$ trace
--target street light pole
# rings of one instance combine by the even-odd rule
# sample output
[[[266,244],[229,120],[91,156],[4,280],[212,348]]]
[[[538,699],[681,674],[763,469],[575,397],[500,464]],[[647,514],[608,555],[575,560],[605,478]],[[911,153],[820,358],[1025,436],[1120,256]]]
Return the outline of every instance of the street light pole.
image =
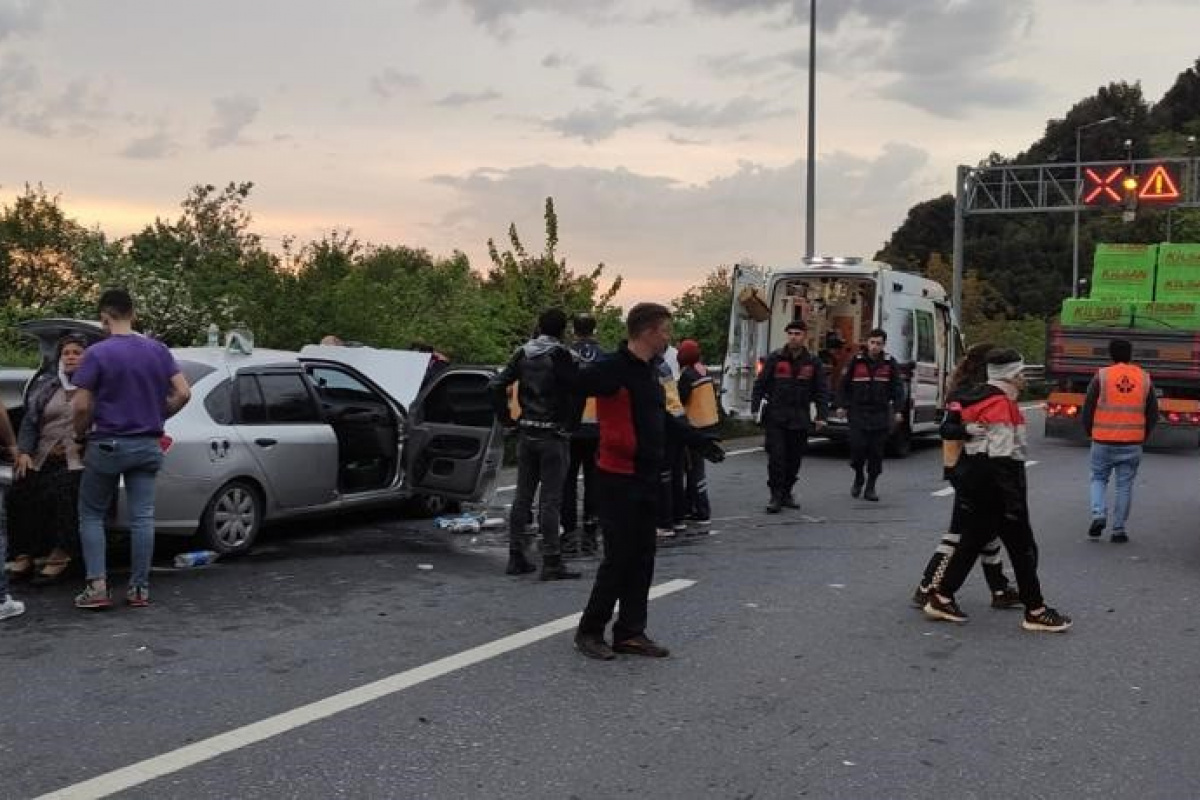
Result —
[[[1114,116],[1109,116],[1103,119],[1076,127],[1075,158],[1075,200],[1073,214],[1073,237],[1071,298],[1078,298],[1079,276],[1079,246],[1080,204],[1082,197],[1081,164],[1081,134],[1085,129],[1114,122],[1118,119]]]
[[[816,0],[810,0],[809,60],[808,69],[808,111],[806,177],[806,231],[805,258],[812,258],[815,254],[814,240],[815,235],[815,85],[816,15]]]

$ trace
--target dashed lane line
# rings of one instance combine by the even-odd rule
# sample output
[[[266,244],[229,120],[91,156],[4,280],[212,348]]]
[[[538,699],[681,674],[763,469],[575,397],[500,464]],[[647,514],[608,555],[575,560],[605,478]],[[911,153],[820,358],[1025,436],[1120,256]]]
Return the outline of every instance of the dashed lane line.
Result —
[[[106,797],[327,718],[549,638],[575,628],[581,615],[572,614],[429,663],[244,726],[43,795],[35,800],[89,800]],[[695,586],[696,580],[675,579],[651,588],[650,599],[656,599]]]

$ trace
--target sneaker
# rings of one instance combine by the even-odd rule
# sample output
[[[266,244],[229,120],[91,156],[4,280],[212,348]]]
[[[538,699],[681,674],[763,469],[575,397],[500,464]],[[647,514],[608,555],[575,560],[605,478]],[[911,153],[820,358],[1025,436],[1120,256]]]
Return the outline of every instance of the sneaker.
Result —
[[[643,656],[655,658],[663,658],[669,656],[670,651],[642,634],[613,644],[612,651],[616,653]]]
[[[1026,610],[1021,626],[1026,630],[1035,631],[1058,632],[1065,631],[1071,627],[1072,621],[1069,617],[1048,606],[1035,615]]]
[[[1129,538],[1125,531],[1114,531],[1109,539],[1113,543],[1129,543]]]
[[[915,608],[923,609],[929,599],[929,588],[919,584],[915,590],[912,597],[912,603]]]
[[[139,608],[147,607],[150,603],[148,587],[142,586],[132,586],[127,590],[126,597],[126,602],[130,607]]]
[[[1088,531],[1088,536],[1094,540],[1098,540],[1102,533],[1106,525],[1106,520],[1103,518],[1094,518],[1091,522]]]
[[[583,655],[596,660],[614,660],[616,656],[612,648],[608,645],[603,636],[576,634],[574,641],[575,649]]]
[[[935,592],[931,590],[928,595],[928,599],[923,608],[925,615],[931,619],[947,621],[957,623],[965,623],[969,617],[957,606],[956,600],[952,597],[945,601],[941,600]]]
[[[991,592],[991,607],[994,609],[1006,609],[1015,608],[1021,606],[1019,594],[1015,589],[1009,587],[1003,590],[995,591]]]
[[[107,609],[112,606],[112,602],[110,594],[108,590],[99,590],[89,581],[85,587],[84,591],[76,596],[74,602],[76,608],[98,610]]]
[[[25,607],[24,603],[13,599],[10,595],[5,595],[3,602],[0,602],[0,620],[6,619],[18,616],[25,612]]]

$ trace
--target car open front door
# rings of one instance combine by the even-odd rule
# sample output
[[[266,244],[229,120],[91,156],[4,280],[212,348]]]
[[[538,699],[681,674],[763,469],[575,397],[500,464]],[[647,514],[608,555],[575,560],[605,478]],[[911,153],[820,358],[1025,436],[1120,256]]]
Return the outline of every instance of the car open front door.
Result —
[[[501,463],[503,447],[500,427],[495,418],[487,387],[493,371],[482,368],[450,368],[438,374],[422,391],[410,410],[404,456],[407,469],[408,488],[414,493],[440,496],[452,499],[474,501],[483,499],[492,489]]]

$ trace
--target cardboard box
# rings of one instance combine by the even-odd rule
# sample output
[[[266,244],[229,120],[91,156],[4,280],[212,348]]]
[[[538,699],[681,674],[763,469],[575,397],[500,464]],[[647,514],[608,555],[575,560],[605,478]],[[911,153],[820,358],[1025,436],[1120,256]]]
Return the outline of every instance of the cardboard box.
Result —
[[[1156,282],[1155,300],[1200,300],[1200,244],[1161,244],[1159,248]]]
[[[1092,299],[1150,301],[1155,299],[1156,264],[1159,245],[1131,244],[1100,244],[1096,247],[1090,292]]]
[[[1133,303],[1134,327],[1144,329],[1200,330],[1200,300],[1168,300],[1164,301],[1138,302]]]

